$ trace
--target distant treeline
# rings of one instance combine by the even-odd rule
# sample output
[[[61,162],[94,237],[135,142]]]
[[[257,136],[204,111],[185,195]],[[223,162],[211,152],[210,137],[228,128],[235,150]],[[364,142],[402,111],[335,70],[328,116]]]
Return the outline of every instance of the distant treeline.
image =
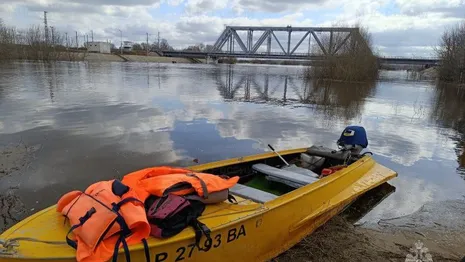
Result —
[[[75,43],[71,40],[66,39],[65,35],[57,31],[52,28],[46,32],[44,28],[39,26],[32,26],[25,30],[19,30],[14,27],[5,25],[0,18],[0,61],[9,60],[15,60],[19,59],[24,60],[37,60],[48,61],[65,60],[70,61],[83,60],[86,54],[85,49],[81,50],[69,47],[75,46]]]
[[[459,25],[455,27],[444,32],[441,39],[440,45],[437,49],[437,54],[441,61],[441,64],[439,68],[439,79],[446,82],[465,83],[465,21]]]

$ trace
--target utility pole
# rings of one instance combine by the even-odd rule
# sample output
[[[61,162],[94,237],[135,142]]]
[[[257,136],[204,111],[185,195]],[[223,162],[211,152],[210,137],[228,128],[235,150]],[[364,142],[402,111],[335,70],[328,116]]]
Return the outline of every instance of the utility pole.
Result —
[[[79,32],[75,31],[76,44],[76,48],[79,48],[78,41],[78,33]]]
[[[120,31],[120,35],[121,39],[120,44],[120,53],[122,56],[123,52],[123,44],[122,31],[119,29],[116,30]]]
[[[52,44],[53,46],[55,42],[54,33],[54,28],[55,27],[51,26],[50,25],[51,31]]]
[[[158,30],[158,47],[159,51],[161,51],[160,42],[160,33]]]
[[[91,31],[91,36],[92,42],[94,42],[93,31],[92,29]]]
[[[146,56],[150,55],[149,54],[149,44],[148,46],[149,42],[149,35],[150,34],[146,33],[146,37],[147,35],[146,40]]]
[[[88,39],[88,35],[86,33],[86,46],[88,46],[88,41],[89,43]]]
[[[47,11],[44,11],[44,21],[45,39],[47,45],[49,41],[48,29],[47,18]]]
[[[68,42],[69,44],[68,39],[68,34],[69,33],[65,32],[66,44],[67,49],[69,47]]]

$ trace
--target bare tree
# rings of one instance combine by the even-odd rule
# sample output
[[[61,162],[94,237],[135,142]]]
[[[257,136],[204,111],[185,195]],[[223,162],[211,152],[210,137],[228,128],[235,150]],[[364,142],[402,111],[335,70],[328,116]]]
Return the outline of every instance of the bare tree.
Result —
[[[144,50],[143,49],[142,47],[141,44],[138,43],[134,43],[132,49],[136,51]]]
[[[446,82],[465,83],[465,21],[455,27],[445,31],[441,38],[439,47],[436,50],[437,56],[441,59],[441,64],[439,68],[439,79]]]
[[[72,40],[66,39],[65,34],[56,30],[48,41],[46,40],[44,30],[42,26],[32,26],[25,30],[17,30],[16,28],[7,26],[0,19],[0,60],[18,59],[39,60],[47,61],[66,60],[72,61],[85,59],[85,52],[78,53],[77,50],[73,50],[69,47],[74,45]]]
[[[366,28],[360,28],[350,33],[344,33],[334,32],[333,35],[324,35],[320,37],[320,41],[325,51],[318,44],[311,53],[323,56],[324,58],[320,66],[315,66],[309,67],[306,71],[307,78],[317,80],[335,80],[351,82],[358,81],[366,81],[376,79],[378,75],[378,62],[376,57],[372,51],[372,45],[371,36]]]
[[[10,27],[6,26],[3,22],[4,21],[0,19],[0,59],[3,60],[7,60],[16,58],[17,54],[16,46],[17,42],[17,31],[14,27]]]

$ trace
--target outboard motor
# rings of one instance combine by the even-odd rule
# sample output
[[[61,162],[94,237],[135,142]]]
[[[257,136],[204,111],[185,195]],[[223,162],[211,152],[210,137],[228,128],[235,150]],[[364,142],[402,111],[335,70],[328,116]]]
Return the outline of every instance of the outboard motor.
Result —
[[[353,156],[359,155],[362,150],[368,146],[368,141],[366,131],[363,127],[359,126],[349,126],[345,128],[337,142],[337,145],[344,150],[350,150]]]

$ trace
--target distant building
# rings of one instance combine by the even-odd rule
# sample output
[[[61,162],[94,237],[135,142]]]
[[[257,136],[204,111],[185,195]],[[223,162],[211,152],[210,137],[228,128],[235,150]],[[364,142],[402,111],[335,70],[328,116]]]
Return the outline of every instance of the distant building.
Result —
[[[88,52],[105,53],[110,53],[111,51],[111,44],[106,42],[88,42],[87,45],[87,50]]]
[[[133,42],[129,41],[123,41],[123,52],[131,52],[133,48]]]

